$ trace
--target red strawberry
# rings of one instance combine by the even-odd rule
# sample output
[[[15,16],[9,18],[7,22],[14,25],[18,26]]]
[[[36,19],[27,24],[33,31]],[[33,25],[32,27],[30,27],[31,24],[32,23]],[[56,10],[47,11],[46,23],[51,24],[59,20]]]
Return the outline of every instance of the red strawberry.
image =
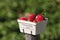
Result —
[[[30,14],[28,18],[28,20],[32,22],[35,18],[37,16],[34,14]]]
[[[25,21],[29,20],[25,17],[21,17],[23,18],[20,18],[20,20],[25,20]]]
[[[42,14],[40,14],[36,16],[37,22],[43,21],[45,18]]]

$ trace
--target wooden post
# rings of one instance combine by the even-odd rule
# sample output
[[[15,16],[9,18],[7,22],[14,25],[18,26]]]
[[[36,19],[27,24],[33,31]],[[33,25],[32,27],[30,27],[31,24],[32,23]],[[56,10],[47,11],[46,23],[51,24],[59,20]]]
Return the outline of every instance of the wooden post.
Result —
[[[37,35],[25,34],[25,40],[40,40],[40,39],[39,35],[40,36],[39,34]]]

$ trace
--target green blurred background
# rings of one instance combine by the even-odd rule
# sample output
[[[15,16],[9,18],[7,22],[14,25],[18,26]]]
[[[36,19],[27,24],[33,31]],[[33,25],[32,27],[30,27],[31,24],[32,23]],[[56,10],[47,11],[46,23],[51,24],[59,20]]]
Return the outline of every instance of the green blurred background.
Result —
[[[17,18],[22,17],[20,16],[27,15],[29,13],[35,13],[36,14],[41,13],[46,17],[49,19],[48,23],[46,27],[46,31],[44,33],[40,34],[40,40],[60,40],[60,0],[0,0],[0,40],[25,40],[24,35],[23,33],[20,33],[19,28],[17,21]]]

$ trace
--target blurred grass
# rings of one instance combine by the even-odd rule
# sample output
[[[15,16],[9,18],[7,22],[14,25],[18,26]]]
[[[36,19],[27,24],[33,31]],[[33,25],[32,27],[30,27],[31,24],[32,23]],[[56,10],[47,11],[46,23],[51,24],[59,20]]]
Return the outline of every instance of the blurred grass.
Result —
[[[23,33],[20,33],[17,21],[17,17],[18,18],[22,16],[27,15],[27,13],[30,14],[28,13],[33,13],[37,14],[41,13],[46,17],[49,19],[48,23],[46,27],[46,31],[45,32],[40,34],[40,39],[43,40],[60,40],[60,0],[0,0],[0,40],[25,40],[24,35]],[[19,17],[19,15],[20,15],[20,16]]]

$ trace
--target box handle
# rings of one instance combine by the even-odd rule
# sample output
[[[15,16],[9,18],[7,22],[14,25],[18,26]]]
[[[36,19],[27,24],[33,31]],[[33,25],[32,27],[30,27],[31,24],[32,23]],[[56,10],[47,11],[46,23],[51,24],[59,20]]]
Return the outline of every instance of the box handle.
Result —
[[[24,30],[23,28],[23,32],[24,34]]]
[[[31,30],[31,34],[32,36],[32,32]]]

